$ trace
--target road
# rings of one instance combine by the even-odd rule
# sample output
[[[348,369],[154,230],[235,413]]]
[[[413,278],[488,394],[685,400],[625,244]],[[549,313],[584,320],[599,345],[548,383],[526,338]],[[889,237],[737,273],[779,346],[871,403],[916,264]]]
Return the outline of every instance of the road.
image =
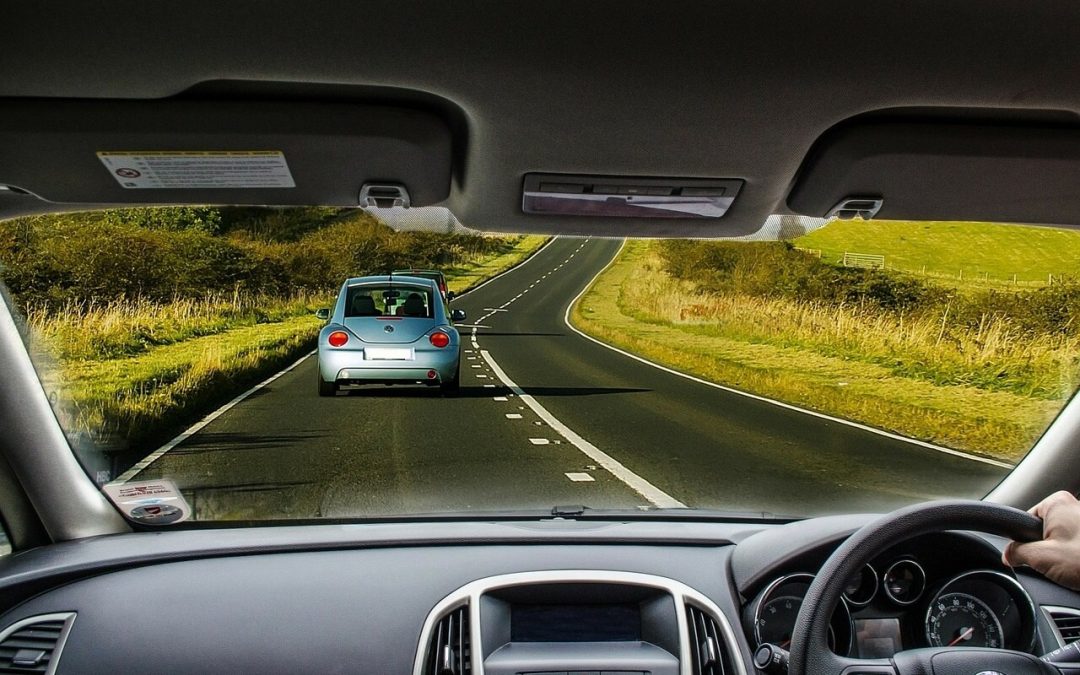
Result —
[[[520,266],[454,301],[454,307],[466,310],[461,395],[449,399],[423,387],[367,387],[327,399],[316,396],[316,359],[309,357],[146,466],[132,479],[173,478],[189,497],[199,519],[350,518],[409,513],[550,509],[555,505],[586,505],[592,508],[682,507],[794,514],[884,510],[915,501],[949,496],[980,497],[1004,475],[1005,469],[689,380],[633,359],[578,335],[564,321],[567,306],[616,254],[620,241],[558,238]]]

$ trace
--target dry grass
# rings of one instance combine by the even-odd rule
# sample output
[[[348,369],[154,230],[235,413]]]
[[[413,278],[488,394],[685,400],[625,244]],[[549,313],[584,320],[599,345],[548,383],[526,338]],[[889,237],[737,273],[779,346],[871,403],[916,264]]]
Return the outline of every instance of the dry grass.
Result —
[[[781,299],[699,293],[692,284],[668,278],[646,242],[630,242],[618,262],[600,278],[575,309],[574,322],[596,336],[666,364],[724,384],[944,445],[1015,461],[1033,444],[1078,382],[1078,339],[1061,336],[1027,337],[1005,319],[987,317],[977,328],[968,330],[951,326],[946,315],[913,319],[857,306],[832,306]]]
[[[53,356],[64,361],[117,358],[139,354],[155,347],[220,333],[238,327],[280,322],[288,318],[310,314],[315,308],[329,304],[331,297],[321,294],[296,294],[285,297],[236,293],[225,295],[211,295],[198,299],[180,299],[166,303],[157,303],[142,299],[123,299],[101,304],[70,304],[57,311],[29,308],[27,319],[35,340]]]
[[[660,262],[649,253],[641,260],[641,275],[622,289],[619,302],[624,312],[645,321],[660,321],[685,330],[761,343],[808,349],[823,354],[883,365],[897,375],[927,380],[939,385],[968,385],[995,391],[1006,391],[1058,401],[1074,392],[1080,370],[1080,337],[1062,334],[1034,336],[1005,317],[985,315],[974,329],[950,323],[948,307],[934,315],[905,316],[883,311],[872,305],[842,305],[733,294],[700,294],[691,283],[673,280],[660,270]]]
[[[47,370],[42,382],[55,401],[62,426],[69,434],[87,436],[110,443],[140,440],[187,421],[198,412],[247,385],[267,371],[281,366],[311,347],[322,323],[310,314],[271,324],[252,325],[158,347],[138,355],[125,358],[61,363]]]

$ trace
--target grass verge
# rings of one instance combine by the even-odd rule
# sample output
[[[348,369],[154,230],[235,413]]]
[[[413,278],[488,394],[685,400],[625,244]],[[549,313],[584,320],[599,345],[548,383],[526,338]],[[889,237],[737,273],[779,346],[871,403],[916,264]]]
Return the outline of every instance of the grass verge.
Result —
[[[1017,461],[1057,414],[1067,394],[1063,388],[1052,395],[1027,395],[1011,390],[987,388],[931,377],[928,370],[911,369],[909,362],[927,362],[928,352],[903,358],[902,349],[915,349],[925,332],[913,329],[910,344],[899,344],[875,353],[853,331],[860,319],[823,308],[780,306],[793,301],[769,301],[747,296],[724,296],[697,293],[692,284],[673,280],[663,271],[648,242],[629,242],[615,263],[598,279],[571,312],[574,325],[594,337],[662,364],[731,387],[946,446],[1007,461]],[[876,325],[866,330],[886,340],[903,340],[902,330]],[[1058,353],[1047,356],[1047,369],[1053,370]],[[1070,368],[1071,359],[1059,367]]]
[[[333,302],[332,295],[298,294],[286,297],[234,294],[162,303],[120,300],[87,307],[72,305],[53,312],[31,310],[28,315],[32,349],[45,388],[55,406],[63,428],[76,443],[88,442],[121,455],[165,439],[229,398],[312,349],[322,324],[312,312]],[[464,290],[524,260],[547,240],[543,237],[522,237],[503,249],[447,271],[451,288]]]

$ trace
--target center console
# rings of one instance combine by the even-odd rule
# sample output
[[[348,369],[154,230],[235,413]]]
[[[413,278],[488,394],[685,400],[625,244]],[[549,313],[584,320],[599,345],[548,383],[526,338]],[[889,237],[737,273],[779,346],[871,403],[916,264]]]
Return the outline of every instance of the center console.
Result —
[[[704,596],[679,582],[651,575],[602,571],[564,571],[511,574],[479,580],[463,587],[438,604],[425,623],[414,675],[481,673],[489,675],[563,675],[569,673],[601,673],[669,675],[688,673],[707,675],[745,673],[728,623],[721,611]]]

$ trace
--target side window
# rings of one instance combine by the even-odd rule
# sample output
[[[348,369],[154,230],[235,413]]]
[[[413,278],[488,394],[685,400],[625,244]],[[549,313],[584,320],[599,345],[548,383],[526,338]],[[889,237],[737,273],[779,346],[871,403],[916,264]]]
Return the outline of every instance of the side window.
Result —
[[[9,539],[1,521],[0,524],[0,557],[5,556],[11,553],[11,547]]]

